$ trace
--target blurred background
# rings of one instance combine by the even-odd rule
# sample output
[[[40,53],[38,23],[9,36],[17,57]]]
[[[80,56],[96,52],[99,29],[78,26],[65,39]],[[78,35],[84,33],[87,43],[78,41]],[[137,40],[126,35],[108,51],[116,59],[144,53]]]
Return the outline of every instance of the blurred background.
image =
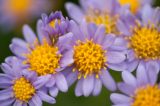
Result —
[[[12,55],[12,54],[9,49],[9,44],[11,43],[11,39],[14,37],[22,37],[22,31],[21,31],[23,24],[29,24],[34,30],[35,32],[36,24],[36,20],[39,18],[41,18],[41,13],[43,13],[44,12],[49,14],[51,12],[56,10],[60,10],[62,11],[64,16],[67,16],[64,6],[65,3],[70,1],[75,3],[78,4],[78,0],[24,0],[25,4],[30,6],[30,10],[27,10],[27,8],[19,6],[15,3],[18,2],[22,1],[20,0],[0,0],[0,63],[2,63],[6,57]],[[111,106],[111,104],[109,100],[109,96],[111,94],[108,92],[103,88],[103,89],[100,95],[96,97],[87,97],[89,98],[81,97],[75,97],[74,93],[74,89],[75,85],[73,85],[69,90],[69,92],[65,93],[59,93],[58,97],[55,99],[57,99],[57,103],[53,105],[56,106]],[[115,81],[120,81],[120,74],[116,72],[111,72],[114,77],[117,80]],[[154,0],[154,6],[160,6],[160,0],[156,0],[155,2]],[[45,105],[43,106],[54,106],[45,103]],[[17,5],[16,7],[16,8],[13,6]],[[15,1],[17,1],[16,2],[12,2]],[[32,4],[34,4],[34,5],[30,5]],[[1,69],[0,71],[1,73]]]

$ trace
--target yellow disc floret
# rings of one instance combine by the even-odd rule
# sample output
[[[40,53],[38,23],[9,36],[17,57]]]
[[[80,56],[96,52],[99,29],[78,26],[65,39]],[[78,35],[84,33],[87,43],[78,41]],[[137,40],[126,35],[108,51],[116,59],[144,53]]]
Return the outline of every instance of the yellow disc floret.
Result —
[[[153,28],[150,28],[145,27],[141,28],[135,28],[134,33],[130,38],[130,47],[133,48],[137,57],[137,58],[146,60],[153,59],[153,60],[155,59],[159,59],[160,57],[160,34],[157,29]]]
[[[26,55],[27,59],[28,60],[24,62],[30,64],[30,70],[37,72],[38,74],[38,75],[42,76],[41,75],[51,74],[55,74],[56,73],[56,69],[60,67],[59,64],[59,63],[61,56],[62,55],[58,54],[58,47],[49,45],[45,40],[44,43],[40,45],[36,45],[35,49],[31,51],[32,52]]]
[[[114,33],[118,34],[118,31],[116,27],[117,16],[112,16],[112,17],[109,15],[105,13],[104,14],[96,13],[95,14],[87,15],[86,18],[87,23],[88,22],[92,22],[96,24],[96,25],[100,25],[101,24],[105,25],[106,31],[106,33]]]
[[[16,80],[15,81],[14,85],[13,86],[13,91],[16,99],[18,99],[22,101],[27,102],[31,99],[36,91],[35,90],[34,86],[32,86],[32,85],[26,78],[22,77]]]
[[[130,6],[130,10],[131,8],[132,13],[136,13],[140,6],[140,0],[119,0],[119,2],[122,6],[123,5],[129,4]]]
[[[149,86],[145,87],[139,88],[138,89],[136,92],[134,97],[133,98],[134,100],[131,106],[160,106],[160,88],[158,88],[158,85],[154,86],[147,85]]]
[[[98,79],[98,74],[100,73],[101,69],[106,67],[106,64],[105,64],[107,60],[106,59],[105,55],[106,51],[105,52],[99,44],[95,44],[92,40],[87,40],[86,42],[78,41],[77,40],[77,44],[78,45],[74,46],[74,60],[75,68],[74,70],[78,69],[77,70],[79,71],[79,75],[78,78],[81,78],[83,76],[85,79],[87,76],[88,75],[95,74]]]
[[[56,21],[57,21],[59,25],[61,21],[60,19],[55,19],[53,20],[50,22],[49,21],[49,26],[53,28],[55,28]]]

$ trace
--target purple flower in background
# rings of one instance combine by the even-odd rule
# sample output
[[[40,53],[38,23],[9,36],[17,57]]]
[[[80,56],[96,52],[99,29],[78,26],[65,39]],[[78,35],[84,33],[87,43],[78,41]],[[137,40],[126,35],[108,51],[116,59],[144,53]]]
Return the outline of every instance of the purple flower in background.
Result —
[[[124,82],[118,83],[118,86],[119,90],[124,94],[118,93],[112,93],[110,97],[114,105],[112,106],[159,106],[160,104],[160,84],[156,83],[156,82],[158,78],[157,72],[153,69],[147,70],[147,67],[144,67],[141,63],[138,68],[136,74],[136,78],[132,73],[125,71],[126,72],[122,72],[122,77]]]
[[[0,88],[3,90],[0,90],[0,96],[1,94],[0,100],[0,104],[3,106],[42,106],[42,101],[44,101],[53,104],[56,102],[54,98],[48,95],[42,88],[44,85],[43,81],[46,81],[47,79],[41,77],[37,77],[37,76],[35,72],[30,72],[25,69],[24,66],[21,65],[21,60],[15,57],[8,57],[7,59],[6,57],[5,63],[2,63],[1,67],[4,73],[3,75],[1,72],[0,77]]]
[[[85,96],[89,96],[91,93],[95,96],[99,94],[103,85],[108,89],[112,91],[116,90],[116,85],[114,80],[110,74],[108,69],[111,69],[119,71],[125,70],[126,66],[124,61],[126,58],[124,53],[116,50],[112,48],[114,46],[113,42],[115,41],[115,36],[112,34],[105,35],[105,28],[102,24],[98,27],[94,24],[87,24],[86,22],[82,22],[80,26],[80,27],[73,21],[71,21],[70,29],[72,33],[70,33],[70,38],[66,36],[66,39],[64,39],[59,42],[64,45],[61,45],[65,47],[67,45],[68,50],[65,51],[64,55],[66,55],[66,60],[65,58],[62,62],[64,66],[68,66],[68,62],[70,64],[68,70],[64,71],[66,76],[67,76],[68,85],[71,86],[77,79],[78,81],[75,90],[75,92],[76,96],[80,96],[84,95]]]
[[[3,26],[8,26],[3,30],[6,30],[6,28],[12,28],[18,25],[33,19],[37,16],[38,16],[43,12],[45,12],[49,10],[51,6],[49,0],[1,0],[0,7],[0,24],[5,25]]]
[[[125,9],[127,9],[124,5],[124,8],[121,8],[120,4],[116,1],[118,0],[79,0],[80,2],[81,7],[78,6],[72,3],[66,3],[66,8],[70,17],[74,19],[75,21],[79,23],[83,20],[86,20],[88,22],[94,23],[98,25],[103,24],[104,24],[106,29],[106,33],[112,33],[119,34],[119,30],[118,32],[116,25],[117,27],[117,22],[121,16],[122,15],[124,14]]]
[[[152,9],[151,6],[147,5],[145,5],[142,10],[141,12],[142,14],[141,16],[141,20],[139,20],[134,16],[130,13],[128,11],[128,14],[123,20],[119,21],[118,26],[118,28],[128,43],[128,45],[129,49],[127,51],[128,71],[133,71],[137,68],[139,64],[143,64],[145,67],[149,67],[146,69],[151,71],[153,70],[155,71],[156,69],[157,73],[158,73],[160,69],[160,42],[160,30],[159,26],[160,18],[160,9],[158,8]],[[153,69],[151,70],[149,69]]]
[[[59,40],[58,41],[53,38],[53,39],[46,35],[44,35],[40,32],[43,32],[38,28],[41,28],[41,24],[39,20],[37,28],[38,34],[38,39],[35,34],[32,30],[31,30],[29,26],[25,25],[23,28],[23,32],[25,40],[20,39],[18,38],[14,38],[12,41],[12,45],[11,43],[10,48],[15,55],[22,60],[24,65],[25,65],[28,70],[36,72],[40,77],[47,77],[48,75],[52,76],[48,79],[48,82],[44,82],[47,84],[45,86],[49,89],[49,93],[54,97],[57,96],[59,90],[63,92],[67,92],[68,88],[67,82],[64,76],[61,72],[61,71],[66,68],[64,67],[62,61],[68,61],[64,59],[66,58],[66,55],[63,55],[62,50],[65,48],[59,44]],[[60,41],[62,39],[64,39],[62,35],[60,38],[59,36]],[[63,36],[69,36],[69,34],[67,34]]]
[[[67,33],[68,32],[69,32],[68,28],[69,26],[69,22],[68,18],[64,18],[61,12],[59,11],[54,12],[56,13],[51,13],[48,17],[46,14],[42,14],[42,20],[39,20],[41,24],[41,30],[44,35],[50,35],[50,36],[55,38],[63,35]]]
[[[154,0],[118,0],[121,5],[123,6],[128,5],[132,13],[137,14],[140,10],[141,9],[142,9],[144,5],[149,4],[151,5],[153,1]]]

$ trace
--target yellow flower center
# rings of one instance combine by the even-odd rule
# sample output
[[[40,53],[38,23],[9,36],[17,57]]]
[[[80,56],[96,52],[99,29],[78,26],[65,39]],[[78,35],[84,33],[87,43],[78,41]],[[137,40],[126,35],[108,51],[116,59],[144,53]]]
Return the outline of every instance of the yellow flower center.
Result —
[[[7,3],[9,3],[8,6],[10,9],[10,10],[18,13],[21,12],[27,12],[29,10],[30,6],[31,4],[32,6],[33,1],[31,0],[11,0]]]
[[[28,80],[23,77],[20,78],[16,80],[15,79],[15,84],[13,86],[13,91],[16,99],[18,99],[22,101],[27,102],[31,99],[36,91],[35,90],[34,86],[32,86],[32,85]]]
[[[92,22],[96,24],[97,25],[101,25],[101,24],[105,25],[106,31],[106,33],[114,33],[118,34],[118,31],[116,27],[117,16],[115,16],[111,17],[111,16],[105,13],[103,14],[95,13],[93,14],[87,15],[86,18],[87,23],[88,22]]]
[[[153,28],[154,27],[150,28],[145,27],[141,28],[135,28],[133,36],[132,36],[128,39],[130,39],[130,47],[133,48],[137,57],[137,58],[142,59],[148,60],[151,59],[159,59],[160,57],[160,34],[157,29]]]
[[[55,19],[53,20],[49,23],[49,25],[50,27],[55,28],[55,27],[56,22],[57,20],[59,25],[61,21],[60,19]]]
[[[60,67],[59,64],[59,63],[61,56],[62,55],[58,54],[58,47],[53,46],[49,45],[46,41],[41,45],[37,45],[34,50],[31,51],[31,53],[26,55],[27,57],[27,61],[25,61],[25,63],[29,63],[30,65],[30,70],[37,72],[40,76],[48,74],[54,74],[56,73],[56,69]]]
[[[75,68],[73,70],[74,72],[77,68],[79,72],[79,74],[78,78],[80,79],[83,76],[85,79],[88,75],[95,74],[96,74],[97,79],[100,76],[98,76],[102,68],[106,68],[106,61],[107,61],[105,56],[106,50],[105,52],[99,44],[92,43],[94,42],[91,40],[87,40],[86,42],[78,41],[77,40],[77,44],[78,45],[74,46],[74,60]]]
[[[132,105],[130,106],[160,106],[160,88],[158,88],[158,85],[154,86],[152,86],[148,85],[147,87],[143,88],[139,88],[136,92],[135,96],[133,97],[134,99],[134,101]]]
[[[132,13],[136,13],[140,6],[140,1],[138,0],[119,0],[119,2],[122,6],[123,5],[129,4],[130,6],[131,11]]]

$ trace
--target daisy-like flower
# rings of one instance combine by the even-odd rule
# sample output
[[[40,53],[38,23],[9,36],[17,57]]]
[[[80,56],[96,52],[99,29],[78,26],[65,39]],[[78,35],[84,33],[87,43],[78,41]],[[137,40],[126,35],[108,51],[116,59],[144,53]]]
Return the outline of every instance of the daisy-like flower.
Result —
[[[157,73],[154,69],[150,68],[150,70],[146,69],[149,67],[144,67],[143,65],[139,65],[139,66],[136,73],[136,77],[135,78],[133,74],[132,76],[132,73],[126,71],[122,72],[122,77],[124,82],[119,83],[118,86],[119,90],[123,93],[112,93],[110,97],[114,105],[112,106],[160,106],[160,84],[156,83],[158,77]]]
[[[80,0],[80,3],[81,7],[79,7],[76,5],[72,3],[66,3],[66,8],[68,12],[69,16],[79,23],[83,20],[87,20],[85,21],[90,22],[97,24],[97,25],[104,24],[106,29],[106,33],[112,33],[119,34],[119,30],[118,32],[116,25],[117,25],[117,22],[121,16],[122,14],[123,16],[124,12],[121,12],[126,8],[121,8],[120,4],[116,1],[118,0],[99,0],[101,1],[93,0]]]
[[[38,34],[38,39],[36,36],[29,26],[25,25],[23,28],[23,32],[25,40],[20,39],[18,38],[14,38],[12,41],[12,45],[11,43],[10,48],[14,54],[22,60],[24,65],[28,68],[28,70],[36,72],[39,75],[37,76],[45,77],[49,75],[51,75],[51,78],[46,82],[46,87],[49,88],[49,93],[53,96],[55,97],[57,94],[59,90],[63,92],[65,92],[69,89],[68,88],[67,82],[64,76],[61,72],[65,67],[65,66],[62,61],[67,61],[65,59],[67,55],[63,55],[62,51],[64,47],[59,44],[58,41],[57,41],[50,36],[44,35],[43,34],[41,30],[38,28],[41,28],[42,23],[41,22],[43,21],[39,21],[38,24],[37,28]],[[67,34],[58,38],[61,40],[65,36],[69,36],[71,35]],[[66,64],[67,67],[70,64]]]
[[[106,36],[105,31],[105,26],[101,25],[98,27],[94,24],[87,24],[86,22],[82,22],[81,26],[80,27],[73,21],[71,21],[70,29],[73,34],[71,40],[66,40],[70,38],[68,38],[61,40],[61,41],[64,47],[67,43],[68,50],[63,54],[67,55],[64,64],[66,64],[70,63],[68,70],[65,74],[66,74],[68,83],[69,86],[73,84],[74,82],[78,80],[77,87],[76,85],[75,92],[76,96],[80,96],[84,95],[85,96],[90,96],[88,95],[92,94],[95,96],[99,94],[103,85],[108,89],[112,91],[116,90],[116,85],[114,80],[110,74],[109,73],[109,69],[111,69],[121,71],[125,69],[125,66],[124,61],[126,58],[123,52],[120,52],[112,49],[113,43],[115,39],[115,36],[111,34]]]
[[[143,6],[147,4],[150,4],[151,5],[153,0],[118,0],[119,2],[122,6],[127,5],[129,5],[131,12],[135,14],[139,12],[140,8],[141,10]]]
[[[1,97],[0,98],[0,102],[1,106],[42,106],[42,101],[44,101],[53,104],[56,102],[54,98],[50,96],[42,89],[44,84],[43,81],[47,81],[46,79],[41,77],[37,77],[37,74],[34,72],[30,72],[25,69],[24,66],[21,65],[21,60],[15,57],[8,57],[7,59],[6,57],[5,63],[2,63],[1,67],[4,73],[2,74],[1,72],[0,77],[0,89],[1,87],[0,93]]]
[[[57,38],[57,37],[61,36],[67,33],[68,32],[70,31],[68,29],[69,25],[69,21],[67,17],[65,18],[60,11],[56,11],[55,13],[51,13],[48,17],[46,14],[42,14],[42,23],[41,28],[42,26],[41,30],[44,35],[49,35],[55,38],[56,40]]]
[[[51,7],[49,1],[45,0],[1,0],[0,7],[0,24],[5,25],[9,27],[12,27],[16,25],[25,22],[23,21],[28,21],[29,19],[34,18],[39,15],[43,12],[47,11]]]
[[[159,8],[153,9],[149,5],[145,5],[143,9],[142,10],[142,14],[141,19],[143,20],[138,20],[136,17],[129,13],[128,14],[129,19],[119,21],[119,27],[118,27],[125,39],[127,40],[129,48],[127,52],[128,69],[126,70],[132,71],[136,69],[139,64],[143,63],[144,66],[153,68],[149,71],[156,70],[158,74],[158,72],[160,69],[160,42],[160,32],[159,28],[160,16],[160,10]]]

